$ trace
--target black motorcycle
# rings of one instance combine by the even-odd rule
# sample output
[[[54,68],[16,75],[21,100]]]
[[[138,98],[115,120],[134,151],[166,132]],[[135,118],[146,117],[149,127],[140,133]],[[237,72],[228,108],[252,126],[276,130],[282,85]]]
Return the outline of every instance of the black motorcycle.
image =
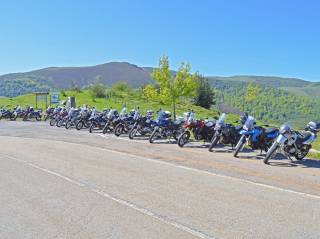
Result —
[[[129,132],[129,138],[132,139],[138,134],[143,135],[151,134],[153,131],[154,127],[156,124],[156,122],[152,120],[152,111],[147,111],[147,113],[145,116],[141,116],[139,112],[137,111],[134,117],[135,122],[134,123],[130,131]]]
[[[226,115],[223,113],[220,117],[216,123],[214,130],[214,135],[212,138],[211,143],[209,147],[209,151],[212,151],[213,147],[214,147],[219,143],[226,145],[231,144],[232,150],[239,140],[241,136],[240,133],[241,128],[242,130],[242,126],[234,126],[231,124],[227,124],[225,123],[225,119]]]

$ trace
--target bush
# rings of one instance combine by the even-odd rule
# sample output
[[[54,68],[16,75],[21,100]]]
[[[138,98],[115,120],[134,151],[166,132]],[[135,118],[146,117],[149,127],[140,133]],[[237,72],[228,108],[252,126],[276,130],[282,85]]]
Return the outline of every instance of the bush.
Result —
[[[106,96],[106,88],[103,84],[99,83],[95,83],[97,84],[93,84],[89,89],[90,94],[92,98],[92,99],[99,98],[105,98]]]

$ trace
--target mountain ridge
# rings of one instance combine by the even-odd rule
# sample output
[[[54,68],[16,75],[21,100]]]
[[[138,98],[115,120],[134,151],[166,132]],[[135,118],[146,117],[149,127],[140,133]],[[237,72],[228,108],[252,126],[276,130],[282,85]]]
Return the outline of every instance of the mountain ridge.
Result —
[[[5,74],[0,76],[0,96],[7,96],[12,97],[21,94],[44,90],[57,89],[66,89],[76,85],[79,88],[85,87],[97,81],[109,86],[117,82],[125,82],[135,88],[154,82],[149,75],[154,67],[143,67],[127,62],[110,62],[91,66],[78,66],[62,67],[56,66],[43,68],[25,72],[13,73]],[[320,93],[320,82],[312,82],[301,79],[272,76],[237,75],[233,76],[207,76],[211,85],[217,88],[224,88],[231,85],[235,86],[251,83],[259,84],[265,87],[272,87],[285,89],[292,93],[304,95],[312,94],[318,96],[317,90],[313,87],[319,88]],[[176,72],[172,71],[173,75]]]

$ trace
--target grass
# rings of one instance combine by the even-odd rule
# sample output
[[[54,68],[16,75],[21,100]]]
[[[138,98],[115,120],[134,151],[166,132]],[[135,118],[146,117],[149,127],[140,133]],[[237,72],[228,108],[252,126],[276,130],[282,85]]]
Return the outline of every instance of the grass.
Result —
[[[60,100],[66,100],[68,96],[75,96],[77,106],[81,106],[84,104],[88,105],[88,106],[97,108],[98,110],[102,110],[106,108],[114,108],[120,110],[124,106],[129,110],[134,108],[139,107],[142,112],[149,110],[157,111],[160,107],[164,110],[168,110],[172,113],[172,106],[160,104],[156,101],[149,101],[143,98],[141,98],[137,92],[133,92],[129,94],[122,94],[122,97],[100,98],[92,99],[89,90],[84,90],[79,92],[75,91],[65,91],[65,98],[60,94]],[[190,109],[193,109],[196,114],[196,118],[203,119],[218,117],[219,113],[216,109],[210,109],[210,110],[194,105],[187,101],[181,101],[177,103],[176,108],[177,115],[181,115]],[[8,108],[12,108],[17,105],[24,107],[29,105],[35,107],[36,103],[35,99],[35,95],[31,94],[23,95],[13,98],[8,98],[4,97],[0,98],[0,106],[7,106]],[[38,108],[45,110],[45,102],[38,102]],[[228,116],[228,121],[234,121],[239,117],[232,115]],[[48,101],[49,103],[49,96]]]

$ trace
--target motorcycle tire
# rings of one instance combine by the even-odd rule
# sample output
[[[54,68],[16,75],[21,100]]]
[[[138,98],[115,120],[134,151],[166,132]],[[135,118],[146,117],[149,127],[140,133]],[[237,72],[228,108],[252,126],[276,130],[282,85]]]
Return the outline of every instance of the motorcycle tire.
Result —
[[[82,120],[80,121],[78,121],[76,125],[76,129],[79,130],[81,130],[84,126],[84,124]]]
[[[269,162],[269,160],[278,148],[280,146],[275,142],[267,152],[265,158],[263,159],[263,163],[266,164],[270,163]]]
[[[49,126],[54,126],[56,122],[56,120],[55,119],[51,119],[49,124],[51,125]]]
[[[190,138],[190,133],[191,132],[187,131],[183,133],[179,136],[179,137],[177,141],[177,143],[179,147],[183,147],[187,142],[188,144],[188,142]]]
[[[41,115],[37,115],[36,117],[36,121],[41,121]]]
[[[219,141],[220,136],[219,138],[219,136],[214,136],[212,139],[211,143],[209,147],[209,151],[212,152],[212,148],[216,146]]]
[[[130,140],[134,139],[135,135],[136,137],[137,131],[138,131],[136,127],[133,127],[129,132],[129,139],[132,139]]]
[[[119,124],[115,127],[114,132],[115,136],[119,137],[124,131],[124,125],[123,124]]]
[[[89,133],[92,133],[94,129],[95,125],[95,124],[96,123],[92,122],[89,128]]]
[[[68,129],[71,127],[71,121],[67,121],[65,125],[65,128]]]
[[[233,154],[234,157],[238,157],[238,154],[243,147],[245,143],[245,136],[243,135],[240,139],[236,146],[235,150]]]
[[[61,127],[63,124],[63,120],[59,120],[56,124],[57,127]]]
[[[155,128],[149,138],[149,142],[152,143],[154,143],[155,138],[157,134],[158,132],[159,134],[159,129],[157,128]]]
[[[103,129],[102,133],[105,134],[107,133],[109,126],[109,121],[108,120],[103,128]]]

